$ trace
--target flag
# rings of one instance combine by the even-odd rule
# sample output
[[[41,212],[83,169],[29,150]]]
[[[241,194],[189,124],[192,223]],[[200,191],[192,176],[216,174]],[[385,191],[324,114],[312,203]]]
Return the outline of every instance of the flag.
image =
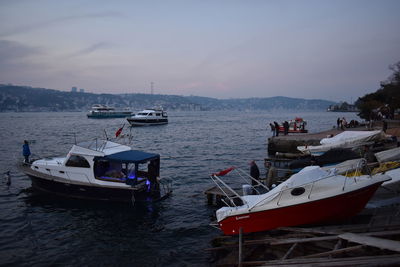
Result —
[[[235,167],[231,167],[229,168],[216,173],[211,174],[213,175],[220,176],[223,176],[227,174],[234,169],[235,169]]]
[[[123,126],[116,131],[115,136],[116,138],[121,134],[125,124]]]

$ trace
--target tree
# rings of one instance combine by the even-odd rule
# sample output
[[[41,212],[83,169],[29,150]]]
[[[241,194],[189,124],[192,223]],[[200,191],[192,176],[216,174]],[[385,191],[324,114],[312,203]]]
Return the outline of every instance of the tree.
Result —
[[[380,88],[375,93],[371,93],[359,98],[358,99],[355,104],[360,111],[359,116],[364,119],[368,120],[372,119],[376,119],[377,113],[381,109],[388,113],[387,115],[391,118],[394,114],[394,111],[400,108],[400,61],[388,67],[394,72],[389,76],[387,80],[380,82]]]

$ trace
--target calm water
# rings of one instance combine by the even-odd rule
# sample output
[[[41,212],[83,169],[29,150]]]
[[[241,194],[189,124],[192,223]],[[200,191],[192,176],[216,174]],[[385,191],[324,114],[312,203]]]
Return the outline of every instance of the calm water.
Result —
[[[267,122],[289,120],[299,115],[308,121],[308,129],[313,132],[332,128],[338,116],[345,116],[348,121],[357,118],[355,113],[330,113],[326,112],[306,113],[228,112],[170,112],[170,125],[134,128],[134,148],[161,154],[161,176],[172,179],[174,192],[171,197],[160,203],[132,205],[97,203],[89,203],[50,197],[36,194],[30,187],[30,180],[16,169],[15,162],[21,158],[22,140],[34,140],[30,151],[40,156],[65,155],[73,144],[75,132],[78,141],[85,141],[102,135],[105,129],[110,136],[124,123],[124,119],[111,119],[103,120],[87,119],[85,113],[0,113],[0,169],[2,173],[10,170],[12,174],[12,185],[7,187],[5,179],[0,179],[0,265],[50,265],[54,264],[73,265],[186,266],[200,266],[209,265],[209,255],[202,250],[210,246],[210,240],[221,233],[208,225],[213,219],[214,209],[207,206],[203,191],[212,186],[208,174],[234,165],[248,170],[248,161],[255,158],[263,174],[263,160],[266,156],[267,137],[271,136]]]

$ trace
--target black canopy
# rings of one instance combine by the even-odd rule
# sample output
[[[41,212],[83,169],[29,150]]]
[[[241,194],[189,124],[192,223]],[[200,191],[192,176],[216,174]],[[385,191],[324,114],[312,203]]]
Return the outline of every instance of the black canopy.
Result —
[[[128,163],[144,163],[150,160],[160,159],[160,155],[158,154],[149,153],[141,151],[133,150],[127,150],[129,151],[124,151],[102,157],[95,157],[94,160],[98,160],[105,159],[109,161]]]

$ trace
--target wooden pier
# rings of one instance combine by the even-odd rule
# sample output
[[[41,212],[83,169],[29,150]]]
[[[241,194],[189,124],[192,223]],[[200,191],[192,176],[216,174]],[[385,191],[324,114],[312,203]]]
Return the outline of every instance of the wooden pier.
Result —
[[[337,225],[298,227],[284,227],[271,231],[235,236],[224,236],[218,237],[213,241],[214,247],[205,250],[213,255],[214,265],[219,266],[319,266],[400,266],[400,205],[389,207],[381,208],[367,211],[342,224]]]

